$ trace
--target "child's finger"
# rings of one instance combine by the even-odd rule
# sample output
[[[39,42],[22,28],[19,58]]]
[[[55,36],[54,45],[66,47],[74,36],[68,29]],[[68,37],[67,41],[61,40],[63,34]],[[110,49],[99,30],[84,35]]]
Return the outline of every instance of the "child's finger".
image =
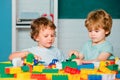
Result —
[[[35,59],[39,60],[43,59],[39,56],[35,55],[35,57],[34,55]]]

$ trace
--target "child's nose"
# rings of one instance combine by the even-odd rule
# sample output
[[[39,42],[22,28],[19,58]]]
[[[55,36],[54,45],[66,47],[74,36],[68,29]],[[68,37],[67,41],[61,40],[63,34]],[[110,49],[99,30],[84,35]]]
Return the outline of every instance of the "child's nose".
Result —
[[[51,36],[49,36],[49,40],[52,40],[54,38]]]
[[[95,33],[93,30],[91,33],[92,36],[96,34]]]

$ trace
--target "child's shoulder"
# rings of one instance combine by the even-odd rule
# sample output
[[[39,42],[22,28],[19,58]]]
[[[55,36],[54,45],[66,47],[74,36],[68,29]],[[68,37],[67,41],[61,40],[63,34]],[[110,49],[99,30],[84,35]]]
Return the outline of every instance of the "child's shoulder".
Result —
[[[102,44],[108,46],[106,45],[111,46],[112,46],[112,43],[108,41],[106,41]]]
[[[21,50],[24,51],[35,50],[39,49],[39,47],[38,46],[34,46],[32,47]]]

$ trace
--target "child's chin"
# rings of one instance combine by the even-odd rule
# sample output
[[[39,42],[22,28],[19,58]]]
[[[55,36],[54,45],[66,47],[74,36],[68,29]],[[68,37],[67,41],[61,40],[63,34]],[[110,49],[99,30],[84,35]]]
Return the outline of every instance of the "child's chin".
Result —
[[[52,46],[50,45],[51,46],[46,46],[46,48],[50,48]]]

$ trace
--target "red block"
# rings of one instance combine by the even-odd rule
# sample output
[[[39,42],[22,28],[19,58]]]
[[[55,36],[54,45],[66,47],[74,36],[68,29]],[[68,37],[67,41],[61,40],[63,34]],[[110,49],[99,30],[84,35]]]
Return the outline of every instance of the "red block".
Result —
[[[31,77],[32,79],[43,80],[47,80],[46,77],[46,75],[44,74],[32,74]]]
[[[10,73],[10,68],[5,68],[5,73],[8,74]]]
[[[73,68],[66,66],[64,70],[66,73],[75,74],[79,74],[80,72],[78,69],[74,68]]]

